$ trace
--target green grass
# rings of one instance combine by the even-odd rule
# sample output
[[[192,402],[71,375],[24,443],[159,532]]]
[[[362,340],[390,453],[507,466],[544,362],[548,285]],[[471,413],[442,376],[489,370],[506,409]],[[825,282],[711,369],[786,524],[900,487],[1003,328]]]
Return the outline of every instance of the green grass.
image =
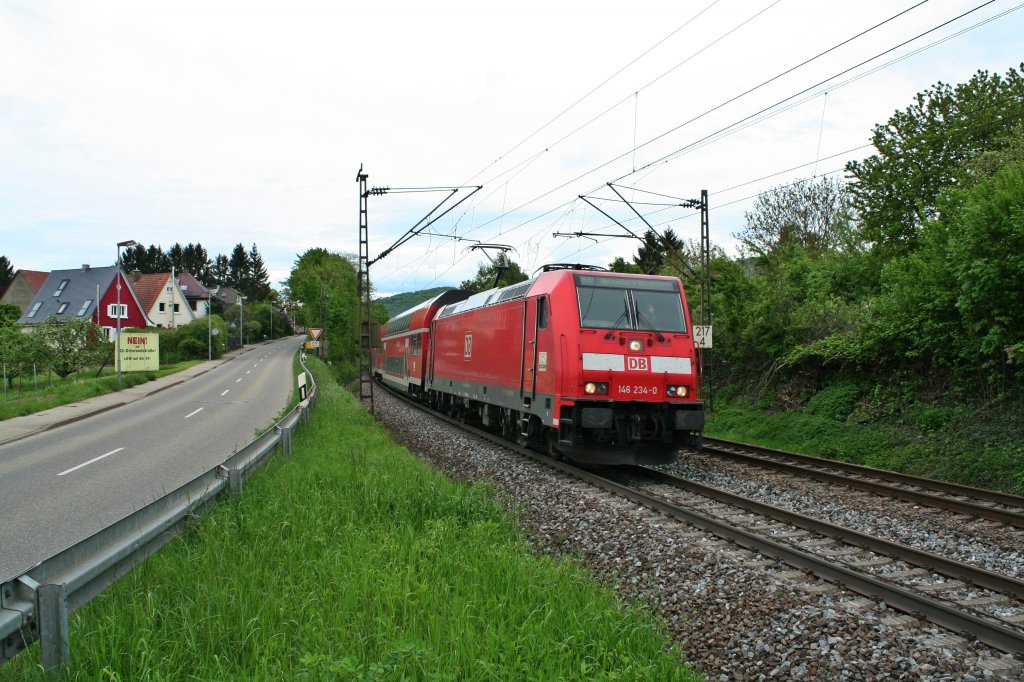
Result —
[[[0,393],[0,420],[21,416],[117,391],[116,370],[107,368],[97,377],[94,370],[76,373],[63,379],[41,375],[37,384],[31,380],[16,379],[14,387],[9,387],[5,397]],[[203,362],[199,360],[191,360],[163,366],[157,371],[122,373],[122,388],[127,388],[178,372]]]
[[[805,409],[782,411],[764,409],[765,405],[737,397],[716,398],[715,413],[708,421],[706,433],[711,436],[850,462],[973,486],[1024,495],[1024,446],[1020,438],[1024,421],[1019,408],[1006,404],[989,414],[985,411],[916,405],[895,411],[890,407],[880,407],[863,400],[855,406],[847,390],[825,389],[809,400]]]
[[[247,484],[243,495],[220,503],[188,531],[73,616],[71,638],[74,680],[696,680],[666,637],[663,626],[640,605],[623,605],[612,591],[596,586],[586,572],[567,560],[533,556],[513,520],[505,516],[489,487],[451,482],[395,444],[349,393],[330,379],[324,365],[314,361],[321,395],[311,423],[296,431],[291,457],[276,457]],[[7,664],[11,679],[37,679],[37,646]]]

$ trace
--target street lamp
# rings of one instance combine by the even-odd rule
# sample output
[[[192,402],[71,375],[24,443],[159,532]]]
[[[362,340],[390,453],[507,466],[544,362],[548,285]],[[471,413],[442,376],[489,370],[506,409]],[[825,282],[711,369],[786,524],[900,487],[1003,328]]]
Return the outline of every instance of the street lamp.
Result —
[[[208,292],[208,297],[206,305],[206,312],[208,319],[208,360],[212,362],[212,310],[211,301],[212,295]]]
[[[238,299],[239,299],[240,313],[239,327],[240,335],[240,347],[244,347],[244,318],[243,320],[244,308],[243,301],[246,300],[246,296],[239,294]]]
[[[121,319],[122,310],[121,307],[121,248],[131,248],[137,245],[137,242],[133,240],[128,240],[117,243],[117,261],[116,276],[117,280],[116,289],[117,296],[116,319],[116,337],[115,346],[118,390],[120,390],[122,382],[121,373],[121,354],[120,341]]]

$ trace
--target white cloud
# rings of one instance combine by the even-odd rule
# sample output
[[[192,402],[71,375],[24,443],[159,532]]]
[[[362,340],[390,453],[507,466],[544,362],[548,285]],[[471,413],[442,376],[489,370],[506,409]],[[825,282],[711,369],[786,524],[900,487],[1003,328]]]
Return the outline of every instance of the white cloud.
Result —
[[[235,243],[257,244],[275,281],[285,278],[297,254],[316,246],[347,252],[357,251],[357,168],[363,162],[373,185],[418,186],[487,182],[483,192],[436,225],[436,230],[515,246],[524,264],[580,259],[602,264],[636,249],[628,240],[555,239],[552,231],[599,230],[607,221],[574,198],[688,145],[972,7],[967,2],[936,1],[631,153],[632,145],[650,140],[900,10],[889,2],[840,3],[709,0],[705,5],[644,1],[626,7],[617,2],[389,3],[381,8],[332,2],[74,2],[6,3],[0,9],[0,251],[20,267],[47,269],[113,261],[113,243],[129,238],[148,243],[200,242],[214,253],[228,253]],[[684,197],[712,191],[712,240],[727,245],[750,202],[734,201],[813,171],[813,167],[719,194],[715,192],[816,159],[828,155],[867,143],[871,128],[936,81],[961,82],[979,68],[1002,72],[1019,64],[1019,11],[872,75],[795,107],[621,182],[647,190]],[[466,244],[421,236],[374,267],[375,286],[388,291],[455,283],[472,275],[481,258],[463,253]],[[371,257],[393,242],[440,199],[440,194],[371,197]],[[708,5],[709,10],[520,146],[514,146]],[[927,43],[1008,8],[996,3],[922,41]],[[672,224],[685,237],[696,237],[693,218]],[[760,10],[762,15],[708,46]],[[823,173],[843,165],[836,159],[817,168]]]

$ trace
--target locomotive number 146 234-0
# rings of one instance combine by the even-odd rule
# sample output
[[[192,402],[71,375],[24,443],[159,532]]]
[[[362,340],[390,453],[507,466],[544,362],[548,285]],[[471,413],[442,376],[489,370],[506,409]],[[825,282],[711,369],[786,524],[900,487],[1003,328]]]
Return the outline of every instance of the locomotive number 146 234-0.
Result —
[[[615,391],[619,394],[624,395],[657,395],[659,390],[657,386],[620,384],[615,387]]]

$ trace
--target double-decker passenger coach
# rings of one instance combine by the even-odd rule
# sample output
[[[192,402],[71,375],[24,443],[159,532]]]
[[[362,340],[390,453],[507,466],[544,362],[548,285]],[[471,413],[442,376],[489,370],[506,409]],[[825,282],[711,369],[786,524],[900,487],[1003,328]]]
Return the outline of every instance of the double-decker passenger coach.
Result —
[[[437,311],[449,303],[460,301],[469,296],[469,292],[451,289],[392,318],[381,327],[381,347],[374,355],[374,373],[376,378],[391,387],[414,396],[420,396],[426,371],[426,360],[430,347],[429,326]]]

